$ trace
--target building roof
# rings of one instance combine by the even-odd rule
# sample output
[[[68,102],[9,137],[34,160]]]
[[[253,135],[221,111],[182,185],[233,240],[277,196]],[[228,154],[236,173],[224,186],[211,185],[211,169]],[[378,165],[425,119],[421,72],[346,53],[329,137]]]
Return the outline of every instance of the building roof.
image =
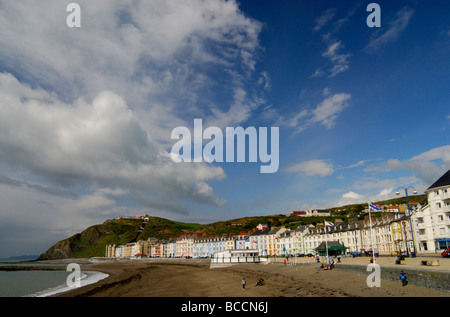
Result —
[[[272,228],[268,234],[276,234],[277,232],[281,230],[281,228],[279,227],[274,227],[276,228]]]
[[[431,189],[446,186],[450,186],[450,170],[449,170],[444,174],[434,183],[427,189],[427,191]]]
[[[250,236],[263,235],[267,234],[272,230],[268,228],[267,229],[261,230],[257,230],[250,234]]]
[[[343,247],[339,241],[328,241],[326,242],[321,242],[316,248],[316,250],[325,250],[327,246],[329,250],[332,247]]]

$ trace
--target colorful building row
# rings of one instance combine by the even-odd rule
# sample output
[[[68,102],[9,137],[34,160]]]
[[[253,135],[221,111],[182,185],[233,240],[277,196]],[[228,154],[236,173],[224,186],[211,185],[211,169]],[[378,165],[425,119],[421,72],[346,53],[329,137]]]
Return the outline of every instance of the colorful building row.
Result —
[[[228,236],[204,236],[200,234],[195,233],[191,234],[181,235],[178,239],[162,240],[158,240],[154,238],[150,238],[147,240],[141,240],[134,243],[130,243],[123,245],[106,245],[105,257],[116,258],[158,257],[172,258],[175,257],[201,258],[212,257],[215,253],[226,250],[242,250],[246,249],[245,239],[249,236],[245,232],[238,235],[232,234]]]
[[[107,245],[106,250],[106,257],[134,257],[138,256],[157,257],[192,257],[196,258],[211,257],[216,253],[228,250],[257,250],[260,256],[279,256],[309,254],[316,255],[327,249],[333,251],[346,254],[372,251],[381,255],[392,255],[398,253],[436,253],[450,247],[450,169],[425,191],[427,198],[421,203],[407,209],[403,212],[399,211],[382,213],[376,217],[368,215],[362,220],[344,222],[338,219],[331,223],[325,221],[314,226],[300,226],[293,230],[282,227],[269,228],[263,224],[258,225],[253,232],[238,235],[207,237],[199,234],[182,235],[179,239],[160,241],[153,238],[124,245]]]

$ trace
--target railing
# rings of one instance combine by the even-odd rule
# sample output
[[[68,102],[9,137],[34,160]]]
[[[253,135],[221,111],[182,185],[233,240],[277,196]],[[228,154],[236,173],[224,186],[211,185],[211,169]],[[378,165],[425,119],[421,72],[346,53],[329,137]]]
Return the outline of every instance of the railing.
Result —
[[[211,261],[213,263],[255,263],[260,262],[260,257],[258,256],[250,256],[248,257],[224,257],[212,258]]]

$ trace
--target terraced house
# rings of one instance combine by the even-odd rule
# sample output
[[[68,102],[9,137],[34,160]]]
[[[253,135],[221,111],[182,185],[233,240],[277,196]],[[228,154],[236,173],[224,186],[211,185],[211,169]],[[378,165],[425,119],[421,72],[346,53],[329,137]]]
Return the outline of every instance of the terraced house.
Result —
[[[399,252],[436,253],[450,246],[450,171],[448,171],[426,190],[427,199],[413,208],[410,216],[409,210],[395,208],[395,212],[389,212],[388,208],[377,217],[366,215],[364,220],[351,220],[347,222],[337,219],[327,227],[324,223],[318,223],[314,226],[300,226],[293,230],[282,227],[269,228],[265,225],[259,225],[252,232],[210,237],[193,234],[182,235],[176,240],[159,241],[153,238],[124,245],[110,245],[106,247],[106,257],[156,256],[165,257],[212,257],[215,253],[227,250],[242,249],[256,250],[259,256],[281,256],[303,254],[323,254],[327,246],[335,254],[359,253],[363,251],[373,251],[381,255],[392,255]]]
[[[414,230],[415,242],[418,252],[423,253],[433,253],[440,252],[450,246],[450,170],[443,175],[424,192],[428,195],[426,199],[412,211],[413,226]]]

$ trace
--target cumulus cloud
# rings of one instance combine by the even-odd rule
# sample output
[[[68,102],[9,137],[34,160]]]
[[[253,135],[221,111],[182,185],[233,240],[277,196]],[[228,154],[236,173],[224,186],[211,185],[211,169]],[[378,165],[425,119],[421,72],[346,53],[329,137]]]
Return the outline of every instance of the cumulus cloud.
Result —
[[[286,172],[293,173],[297,173],[301,175],[313,176],[317,176],[324,177],[333,174],[334,170],[332,165],[323,160],[317,160],[311,160],[302,162],[285,169]]]
[[[170,139],[170,130],[182,123],[187,124],[183,119],[200,113],[205,117],[211,115],[217,120],[223,120],[231,110],[237,115],[245,112],[240,108],[235,111],[229,108],[235,107],[233,95],[243,88],[254,68],[259,47],[258,38],[262,24],[241,13],[236,2],[218,0],[181,2],[172,0],[134,1],[132,6],[129,2],[116,0],[80,1],[82,20],[81,28],[73,29],[66,27],[66,4],[52,0],[34,1],[4,2],[0,16],[0,57],[5,70],[19,76],[25,83],[37,84],[49,91],[53,91],[64,101],[71,102],[82,96],[92,98],[105,90],[118,94],[138,113],[137,117],[146,130],[151,132],[153,138],[163,141]],[[242,102],[241,107],[245,107],[250,103]]]
[[[417,177],[426,184],[430,185],[438,179],[445,172],[450,169],[450,145],[446,145],[434,148],[405,160],[401,160],[393,158],[387,160],[378,165],[370,165],[366,167],[365,171],[372,172],[372,171],[379,172],[383,172],[393,170],[406,170],[414,172]]]
[[[0,18],[1,100],[1,139],[0,160],[16,167],[20,167],[61,186],[71,186],[80,182],[108,188],[115,186],[164,193],[160,198],[144,199],[142,194],[133,193],[138,201],[158,204],[156,200],[181,199],[222,205],[223,201],[214,197],[214,191],[205,181],[223,179],[224,170],[201,165],[189,166],[173,165],[166,153],[171,145],[170,132],[174,127],[192,125],[192,118],[202,116],[206,121],[219,126],[246,121],[263,101],[245,90],[256,63],[256,56],[260,48],[258,39],[262,24],[244,15],[235,1],[206,1],[196,0],[185,2],[160,0],[127,2],[118,0],[78,1],[81,7],[82,28],[68,28],[66,24],[66,4],[52,0],[34,1],[3,3]],[[270,89],[269,75],[262,71],[262,80],[262,89]]]
[[[225,178],[223,169],[200,164],[189,166],[174,163],[163,147],[151,140],[123,99],[111,92],[102,92],[90,102],[80,99],[72,104],[65,104],[54,95],[46,93],[43,89],[34,89],[22,84],[10,74],[0,74],[0,160],[7,163],[11,166],[25,169],[57,185],[68,187],[81,183],[112,188],[116,187],[144,193],[157,192],[161,197],[188,200],[219,205],[220,201],[206,181]]]
[[[374,172],[379,176],[375,177],[363,177],[355,181],[349,188],[339,190],[345,192],[337,201],[332,203],[332,205],[340,206],[344,205],[377,201],[389,199],[395,197],[395,192],[399,186],[413,186],[419,193],[424,191],[441,176],[450,169],[450,145],[445,145],[440,147],[436,147],[405,160],[401,160],[393,158],[387,160],[377,165],[369,165],[363,170],[370,173]],[[381,173],[390,171],[389,175],[392,176],[394,171],[400,171],[405,170],[413,173],[413,176],[393,178],[380,179]],[[347,168],[355,167],[364,164],[364,160],[359,162]],[[339,192],[335,188],[334,192]]]
[[[356,193],[352,191],[349,192],[345,193],[344,193],[341,198],[336,205],[337,206],[341,206],[359,203],[363,202],[365,198],[363,197],[365,196]]]
[[[26,213],[42,212],[40,219],[55,219],[41,225],[54,235],[73,233],[81,227],[64,230],[61,222],[68,213],[79,214],[65,218],[82,226],[102,218],[123,213],[123,208],[142,213],[143,209],[162,216],[169,212],[179,215],[192,212],[187,206],[201,204],[221,207],[226,202],[217,195],[210,184],[226,177],[223,169],[206,164],[174,164],[169,154],[172,144],[171,131],[178,126],[192,127],[193,118],[202,118],[206,124],[228,125],[245,122],[264,101],[263,93],[270,88],[270,75],[263,71],[253,75],[260,50],[259,37],[263,24],[243,14],[236,1],[212,0],[180,1],[176,0],[128,1],[115,0],[77,1],[81,8],[81,28],[70,28],[66,25],[67,3],[55,0],[3,2],[0,15],[0,186],[8,189],[10,208],[0,210],[3,220],[5,215],[11,216],[10,222],[25,230],[20,221]]]
[[[381,189],[377,194],[361,194],[351,191],[344,193],[337,201],[333,206],[343,206],[353,204],[361,204],[383,200],[386,200],[391,198],[394,196],[392,188]]]

